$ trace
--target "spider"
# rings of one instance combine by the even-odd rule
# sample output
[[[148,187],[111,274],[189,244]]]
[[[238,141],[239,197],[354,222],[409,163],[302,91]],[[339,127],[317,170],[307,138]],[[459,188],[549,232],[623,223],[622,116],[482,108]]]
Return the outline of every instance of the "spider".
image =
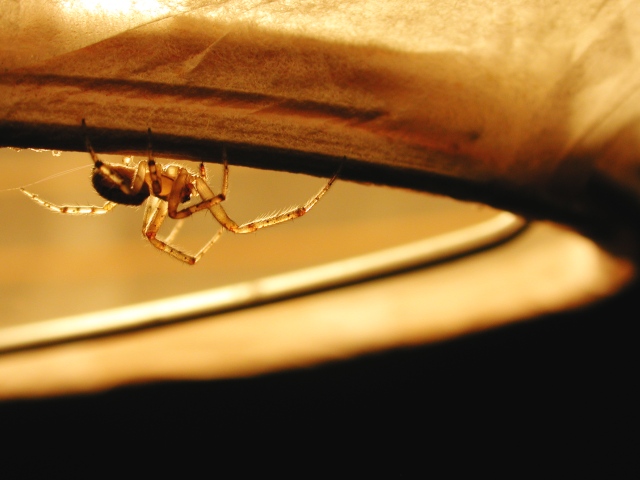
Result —
[[[163,165],[154,161],[151,142],[151,128],[148,129],[148,159],[141,161],[136,165],[107,163],[100,160],[93,149],[86,131],[86,124],[84,118],[81,125],[85,133],[86,148],[93,161],[92,183],[98,194],[108,201],[102,206],[66,206],[53,204],[22,188],[22,192],[43,207],[54,212],[71,215],[98,215],[108,213],[118,204],[136,206],[146,203],[143,219],[142,234],[153,246],[179,260],[191,265],[199,261],[202,257],[220,237],[225,229],[235,233],[249,233],[265,227],[285,222],[303,216],[324,196],[338,176],[340,168],[318,193],[301,206],[263,217],[240,225],[230,218],[221,204],[227,197],[229,172],[226,151],[223,146],[223,165],[222,192],[216,195],[208,184],[205,166],[202,162],[198,173],[194,173],[176,164]],[[183,219],[205,209],[210,211],[221,227],[216,233],[195,255],[191,255],[170,244]],[[158,231],[168,216],[179,221],[165,240],[157,238]],[[190,205],[185,205],[196,195],[200,200]]]

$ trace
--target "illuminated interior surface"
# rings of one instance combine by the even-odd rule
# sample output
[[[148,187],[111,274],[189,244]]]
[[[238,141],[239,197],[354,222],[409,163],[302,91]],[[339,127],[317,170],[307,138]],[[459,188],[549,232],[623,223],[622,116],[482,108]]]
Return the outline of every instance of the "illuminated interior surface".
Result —
[[[347,258],[443,234],[488,220],[498,214],[495,210],[479,205],[388,188],[376,188],[338,181],[324,198],[304,218],[244,235],[225,234],[195,267],[187,266],[154,248],[141,236],[142,207],[118,207],[104,216],[67,216],[44,210],[12,187],[30,185],[27,189],[54,203],[74,205],[100,205],[104,202],[93,190],[89,178],[89,154],[65,152],[54,158],[51,152],[16,151],[4,149],[1,161],[7,174],[3,176],[1,218],[5,226],[0,257],[4,266],[0,291],[3,313],[2,326],[6,326],[83,313],[168,297],[264,277]],[[323,179],[304,176],[254,170],[230,166],[230,196],[224,205],[232,217],[243,223],[269,212],[302,203],[322,186]],[[187,219],[175,242],[193,252],[198,249],[220,228],[207,211]],[[221,171],[220,165],[208,165],[209,181],[218,191]],[[59,172],[64,174],[38,183],[31,184]],[[121,162],[121,157],[100,157]],[[170,229],[169,221],[163,230],[166,235]],[[30,169],[20,168],[27,161]],[[64,171],[85,166],[72,172]]]
[[[4,34],[0,67],[8,72],[0,100],[7,124],[64,126],[71,132],[85,115],[102,131],[138,132],[148,124],[168,136],[296,150],[399,167],[410,165],[458,179],[529,188],[533,197],[557,191],[556,209],[585,192],[588,178],[611,179],[637,194],[636,142],[637,32],[632,23],[637,7],[619,2],[544,5],[530,1],[516,7],[488,2],[423,4],[408,12],[405,2],[342,2],[338,11],[329,1],[318,8],[305,2],[141,2],[109,8],[102,2],[26,2],[13,3],[1,20]],[[10,397],[65,394],[153,380],[232,378],[348,358],[370,352],[432,342],[581,305],[615,292],[632,277],[632,266],[581,235],[543,222],[499,248],[443,265],[315,295],[157,328],[3,355],[0,361],[1,396]],[[102,218],[65,218],[40,209],[14,188],[23,185],[45,198],[60,203],[92,203],[94,198],[85,170],[33,185],[41,178],[74,167],[44,151],[24,161],[9,151],[3,159],[2,319],[9,326],[156,299],[298,268],[448,231],[494,213],[476,205],[462,205],[382,188],[360,187],[340,182],[305,219],[243,237],[227,234],[195,270],[166,257],[140,238],[141,211],[121,208]],[[305,200],[323,184],[321,178],[287,177],[282,186],[265,173],[232,168],[229,212],[240,221]],[[322,117],[337,104],[385,112],[376,124]],[[211,223],[206,214],[192,220],[178,240],[194,250],[211,235]],[[194,101],[179,90],[186,85],[230,94],[227,104],[214,97]],[[234,104],[244,91],[266,96],[272,104]],[[255,70],[255,48],[284,54]],[[106,78],[123,88],[106,92],[85,78]],[[317,106],[319,111],[277,109],[291,100]],[[171,41],[176,51],[159,49],[153,40]],[[200,36],[193,52],[185,32]],[[373,83],[357,71],[383,75]],[[67,75],[61,83],[50,85],[51,75]],[[307,61],[311,58],[330,58],[326,63]],[[142,51],[139,38],[151,40]],[[331,62],[343,59],[347,69]]]

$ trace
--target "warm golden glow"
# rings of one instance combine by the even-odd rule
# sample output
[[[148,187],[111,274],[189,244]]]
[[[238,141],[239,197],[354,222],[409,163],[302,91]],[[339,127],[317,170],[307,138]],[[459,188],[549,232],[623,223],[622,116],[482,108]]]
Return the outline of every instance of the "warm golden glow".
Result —
[[[92,13],[94,15],[99,14],[109,16],[125,16],[129,17],[133,15],[137,16],[158,15],[169,13],[170,9],[157,0],[136,0],[132,1],[122,0],[68,0],[61,2],[61,7],[64,11],[71,12],[79,12],[83,11]]]

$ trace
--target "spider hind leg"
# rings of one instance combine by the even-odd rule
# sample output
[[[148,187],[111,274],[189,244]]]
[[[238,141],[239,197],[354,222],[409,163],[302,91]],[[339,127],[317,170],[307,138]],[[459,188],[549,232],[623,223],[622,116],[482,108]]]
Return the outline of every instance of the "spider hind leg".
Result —
[[[99,215],[106,214],[115,207],[118,203],[107,201],[103,206],[90,206],[57,205],[42,199],[37,195],[28,191],[23,188],[20,188],[21,191],[39,205],[47,209],[57,213],[73,215]]]

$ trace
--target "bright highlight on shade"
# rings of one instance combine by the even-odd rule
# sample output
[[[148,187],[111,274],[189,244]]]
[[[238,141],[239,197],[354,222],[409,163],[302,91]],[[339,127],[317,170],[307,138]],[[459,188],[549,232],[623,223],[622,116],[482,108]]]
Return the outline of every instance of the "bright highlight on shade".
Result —
[[[62,2],[61,6],[64,10],[77,12],[82,10],[94,13],[101,13],[108,16],[120,16],[124,15],[128,16],[132,15],[155,16],[166,14],[171,10],[167,6],[156,0],[135,0],[131,1],[127,0],[70,0]]]

